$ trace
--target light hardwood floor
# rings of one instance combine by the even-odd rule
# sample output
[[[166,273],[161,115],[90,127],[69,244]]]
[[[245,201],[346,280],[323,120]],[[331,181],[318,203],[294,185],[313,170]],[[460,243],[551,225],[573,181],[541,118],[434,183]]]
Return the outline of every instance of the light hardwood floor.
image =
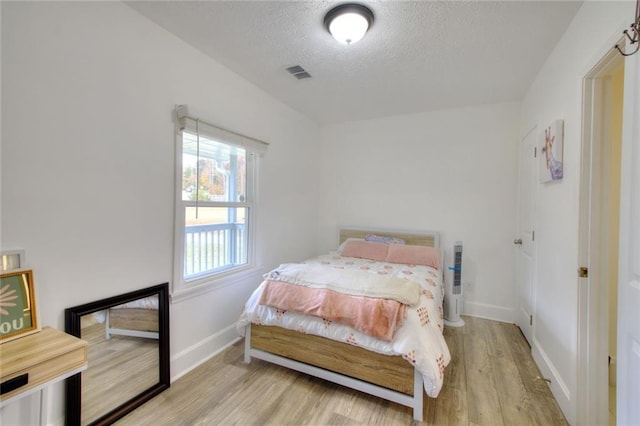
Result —
[[[120,336],[114,336],[108,341],[105,337],[105,323],[98,323],[81,328],[82,338],[88,342],[88,353],[89,367],[82,374],[82,407],[81,420],[82,424],[87,424],[97,419],[139,393],[157,383],[159,379],[158,366],[158,340],[134,337]]]
[[[241,341],[178,380],[170,388],[117,423],[121,425],[310,425],[414,425],[411,409],[255,359],[248,365],[243,363],[243,342]],[[453,358],[445,373],[445,384],[438,398],[429,402],[425,424],[444,425],[563,425],[567,424],[546,383],[534,363],[528,346],[516,325],[465,317],[466,325],[461,328],[445,328],[445,336]]]

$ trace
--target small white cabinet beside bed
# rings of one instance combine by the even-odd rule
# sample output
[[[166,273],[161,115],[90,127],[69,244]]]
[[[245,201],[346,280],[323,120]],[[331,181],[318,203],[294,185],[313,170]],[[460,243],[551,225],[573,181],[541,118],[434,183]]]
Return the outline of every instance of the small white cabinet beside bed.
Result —
[[[412,408],[414,420],[422,421],[429,398],[425,392],[425,375],[399,354],[382,353],[344,342],[271,324],[264,324],[257,320],[246,324],[246,328],[242,329],[245,312],[241,318],[240,331],[244,330],[245,342],[245,362],[249,363],[252,358],[257,358],[358,390]],[[439,235],[435,233],[413,234],[390,232],[382,232],[375,230],[340,230],[340,243],[350,238],[363,238],[370,233],[379,236],[400,238],[406,241],[406,245],[417,245],[439,248]],[[437,362],[439,369],[438,373],[442,376],[445,365],[449,362],[450,356],[442,335],[443,326],[439,325],[436,347],[442,348],[442,355]],[[430,313],[437,312],[435,322],[442,324],[442,296],[435,295],[434,299],[439,301]],[[438,284],[439,291],[433,293],[442,294],[442,266],[440,266]],[[439,391],[441,384],[441,377],[435,393]],[[433,385],[427,383],[428,389],[433,389]],[[419,315],[424,318],[424,312]],[[440,265],[444,263],[441,258]]]

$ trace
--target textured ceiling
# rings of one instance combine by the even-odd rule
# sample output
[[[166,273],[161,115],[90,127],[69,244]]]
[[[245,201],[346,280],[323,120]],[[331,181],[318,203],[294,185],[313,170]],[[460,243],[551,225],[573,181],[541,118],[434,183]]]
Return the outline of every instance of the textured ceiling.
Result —
[[[580,1],[361,1],[374,11],[375,22],[362,41],[350,46],[338,44],[323,27],[324,14],[339,2],[325,1],[153,1],[127,2],[134,9],[272,95],[320,124],[366,119],[448,108],[517,100],[521,98],[581,5]],[[291,65],[301,65],[313,78],[298,80],[284,70]]]

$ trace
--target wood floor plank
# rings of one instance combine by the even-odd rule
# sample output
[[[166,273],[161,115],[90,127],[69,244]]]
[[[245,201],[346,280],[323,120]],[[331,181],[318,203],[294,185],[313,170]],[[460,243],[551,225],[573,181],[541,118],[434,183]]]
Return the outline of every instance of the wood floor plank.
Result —
[[[464,360],[465,351],[464,344],[464,328],[448,327],[444,331],[444,335],[448,345],[451,357],[451,360],[445,371],[445,383],[450,386],[460,389],[466,392],[466,376]]]
[[[567,423],[555,399],[553,398],[547,382],[543,380],[542,375],[532,358],[530,349],[518,326],[501,323],[499,325],[508,341],[507,347],[511,350],[513,357],[519,361],[516,364],[521,380],[525,387],[531,403],[531,413],[534,424],[543,425],[566,425]]]
[[[464,358],[464,338],[463,329],[459,328],[447,327],[444,333],[449,349],[451,356],[451,360],[445,371],[445,382],[441,391],[437,398],[431,401],[431,406],[434,413],[430,420],[431,423],[437,425],[462,425],[468,423],[467,391],[466,382],[466,376]]]
[[[467,333],[464,340],[465,349],[464,353],[467,384],[468,411],[469,421],[484,426],[495,426],[504,425],[499,396],[496,388],[489,349],[483,328],[484,321],[474,318],[467,318],[465,326]]]
[[[519,373],[517,362],[508,346],[508,341],[500,324],[496,323],[488,326],[484,328],[486,339],[489,349],[489,354],[492,358],[492,367],[493,377],[501,406],[503,419],[506,425],[514,424],[529,425],[535,424],[532,415],[532,404],[526,388]]]
[[[259,360],[254,360],[248,365],[243,362],[243,342],[240,341],[174,382],[170,388],[118,422],[119,426],[159,425],[407,425],[419,424],[412,419],[412,409],[319,379]],[[445,336],[453,359],[445,371],[444,386],[438,398],[430,401],[423,424],[436,425],[475,425],[480,426],[537,424],[542,425],[566,425],[564,418],[546,383],[537,378],[540,374],[531,356],[529,348],[518,328],[512,325],[465,316],[466,326],[458,328],[445,328]]]

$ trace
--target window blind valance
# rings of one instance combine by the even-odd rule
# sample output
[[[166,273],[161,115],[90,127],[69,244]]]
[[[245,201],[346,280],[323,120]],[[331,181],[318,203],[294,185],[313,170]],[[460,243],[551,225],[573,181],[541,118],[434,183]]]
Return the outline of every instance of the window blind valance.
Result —
[[[269,144],[260,140],[234,132],[188,116],[178,118],[178,126],[180,131],[187,131],[196,134],[198,133],[202,136],[227,144],[236,146],[257,154],[262,155],[266,153]]]

